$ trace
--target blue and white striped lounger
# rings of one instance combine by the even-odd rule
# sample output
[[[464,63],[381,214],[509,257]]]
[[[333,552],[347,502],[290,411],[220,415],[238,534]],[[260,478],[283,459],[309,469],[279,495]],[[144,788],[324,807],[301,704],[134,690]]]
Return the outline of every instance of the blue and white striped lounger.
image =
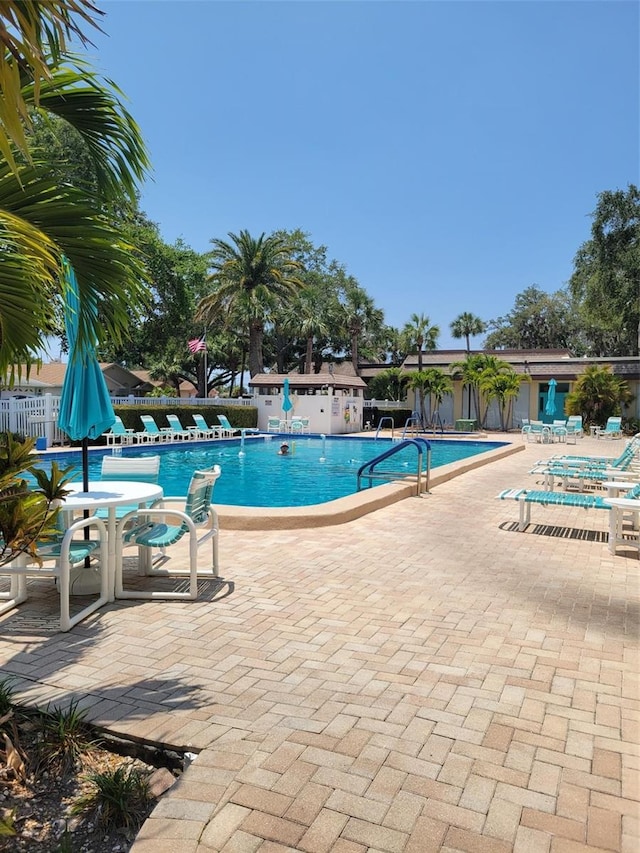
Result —
[[[524,531],[530,522],[531,506],[537,504],[544,506],[558,505],[572,507],[580,507],[586,509],[611,509],[610,505],[604,496],[589,494],[520,489],[508,489],[503,491],[498,495],[498,499],[518,501],[520,507],[519,530]]]

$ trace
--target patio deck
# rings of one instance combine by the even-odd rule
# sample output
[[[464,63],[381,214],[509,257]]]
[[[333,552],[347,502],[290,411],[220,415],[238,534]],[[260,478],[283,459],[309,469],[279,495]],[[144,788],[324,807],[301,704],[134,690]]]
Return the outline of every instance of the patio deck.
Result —
[[[410,498],[334,527],[267,531],[223,530],[220,540],[221,583],[206,582],[198,602],[116,602],[66,634],[52,633],[47,618],[54,605],[45,593],[0,619],[0,658],[3,674],[15,675],[19,700],[30,703],[81,701],[91,720],[115,733],[201,752],[159,804],[134,843],[133,853],[426,853],[433,851],[560,853],[610,850],[636,853],[640,846],[639,689],[640,564],[637,550],[608,553],[606,512],[541,506],[526,533],[517,532],[518,505],[496,499],[499,490],[536,482],[526,473],[534,461],[557,452],[618,453],[623,443],[585,438],[575,446],[526,444],[524,450],[436,486],[428,496]]]

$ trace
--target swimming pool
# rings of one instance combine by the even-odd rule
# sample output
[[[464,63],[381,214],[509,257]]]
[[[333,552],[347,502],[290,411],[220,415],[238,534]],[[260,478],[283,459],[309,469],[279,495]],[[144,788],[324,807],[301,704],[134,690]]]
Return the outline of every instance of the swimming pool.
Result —
[[[290,447],[289,455],[284,456],[277,454],[283,437],[264,436],[246,439],[183,443],[159,446],[148,445],[122,448],[122,456],[140,456],[160,454],[161,458],[159,481],[167,495],[185,495],[193,470],[220,465],[222,473],[215,486],[214,503],[235,506],[260,507],[300,507],[323,503],[355,493],[357,489],[357,472],[361,465],[394,445],[390,439],[296,437],[287,439]],[[503,442],[468,441],[437,439],[432,442],[431,469],[505,446]],[[411,447],[400,451],[377,467],[377,471],[415,473],[417,456],[415,448]],[[54,459],[61,465],[75,465],[81,478],[80,453],[47,453],[40,466],[44,468]],[[90,451],[90,479],[100,479],[102,457],[113,452],[109,450]]]

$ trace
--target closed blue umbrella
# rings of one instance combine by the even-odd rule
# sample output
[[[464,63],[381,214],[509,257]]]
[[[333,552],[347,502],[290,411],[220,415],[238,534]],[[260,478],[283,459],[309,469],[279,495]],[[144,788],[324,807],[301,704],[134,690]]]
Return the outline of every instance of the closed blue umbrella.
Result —
[[[289,392],[289,379],[285,377],[283,385],[283,394],[282,409],[285,413],[285,417],[287,420],[287,413],[293,409],[293,404],[290,397]]]
[[[62,263],[66,283],[64,312],[66,333],[69,345],[69,361],[66,368],[60,403],[58,426],[74,441],[82,440],[83,489],[88,491],[88,438],[96,439],[115,423],[115,416],[104,377],[96,357],[97,340],[78,342],[80,302],[77,280],[73,269],[66,259]],[[94,298],[89,306],[89,311],[97,318],[97,305]]]
[[[544,413],[549,416],[554,416],[556,412],[556,387],[557,383],[555,379],[552,378],[549,382],[548,386],[548,390]]]

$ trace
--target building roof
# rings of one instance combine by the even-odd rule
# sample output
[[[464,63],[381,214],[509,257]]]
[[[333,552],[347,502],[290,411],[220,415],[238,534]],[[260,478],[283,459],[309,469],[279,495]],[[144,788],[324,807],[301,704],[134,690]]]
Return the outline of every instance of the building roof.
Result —
[[[297,373],[285,374],[273,373],[256,375],[249,380],[249,386],[256,387],[282,387],[285,379],[289,379],[289,384],[292,389],[301,388],[319,388],[326,386],[343,389],[347,388],[366,388],[366,382],[359,376],[339,374],[335,372],[331,374],[328,370],[315,374],[303,374]]]
[[[568,350],[560,349],[538,350],[525,350],[506,349],[502,350],[472,350],[471,355],[480,354],[493,356],[509,363],[516,373],[525,374],[542,381],[552,378],[574,379],[589,365],[611,366],[613,373],[626,379],[640,379],[640,359],[634,356],[624,357],[574,357]],[[422,353],[423,368],[434,367],[449,370],[452,365],[464,362],[467,354],[465,350],[440,350]],[[370,378],[393,365],[365,364],[360,366],[361,375]],[[418,370],[418,354],[414,353],[406,357],[402,365],[402,370]]]

